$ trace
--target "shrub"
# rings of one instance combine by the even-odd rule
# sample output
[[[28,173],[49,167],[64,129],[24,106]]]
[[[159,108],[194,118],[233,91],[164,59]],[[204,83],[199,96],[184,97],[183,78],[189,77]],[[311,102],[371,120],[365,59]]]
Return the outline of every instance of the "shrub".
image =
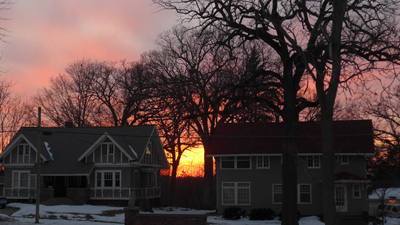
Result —
[[[243,210],[239,207],[228,207],[230,208],[225,208],[223,213],[223,217],[224,219],[235,220],[240,219],[242,215],[243,217],[245,214],[245,210]]]
[[[275,213],[272,209],[268,208],[269,209],[263,208],[256,208],[251,210],[249,217],[250,220],[271,220],[275,218]]]

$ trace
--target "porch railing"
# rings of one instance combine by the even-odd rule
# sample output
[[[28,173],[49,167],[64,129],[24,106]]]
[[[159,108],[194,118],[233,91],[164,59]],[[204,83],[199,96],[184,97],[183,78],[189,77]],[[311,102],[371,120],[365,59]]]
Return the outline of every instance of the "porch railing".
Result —
[[[10,199],[34,199],[36,198],[36,194],[35,188],[4,188],[4,196]]]
[[[93,199],[123,199],[128,200],[130,197],[132,190],[134,190],[136,194],[136,199],[143,199],[156,198],[161,196],[161,188],[159,187],[155,187],[151,188],[99,188],[95,188],[90,190],[90,198]]]

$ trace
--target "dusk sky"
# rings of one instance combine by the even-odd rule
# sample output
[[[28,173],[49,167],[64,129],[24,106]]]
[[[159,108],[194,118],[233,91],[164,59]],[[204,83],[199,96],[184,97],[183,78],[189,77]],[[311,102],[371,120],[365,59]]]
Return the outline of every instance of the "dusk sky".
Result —
[[[14,87],[15,92],[28,96],[35,94],[37,90],[48,85],[50,77],[63,73],[67,65],[83,58],[98,60],[117,61],[125,59],[129,61],[139,60],[141,53],[155,48],[154,42],[159,34],[177,24],[178,17],[171,11],[161,11],[158,5],[153,4],[151,0],[87,0],[83,1],[73,0],[14,0],[7,10],[1,12],[4,18],[10,19],[0,23],[4,27],[8,30],[6,42],[0,43],[0,48],[2,52],[1,68],[4,72],[2,76],[17,83]]]

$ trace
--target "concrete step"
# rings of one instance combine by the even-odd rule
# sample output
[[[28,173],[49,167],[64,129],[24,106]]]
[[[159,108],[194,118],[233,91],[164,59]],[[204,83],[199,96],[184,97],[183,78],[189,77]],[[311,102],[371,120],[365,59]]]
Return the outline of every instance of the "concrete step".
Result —
[[[73,200],[69,198],[51,198],[49,199],[48,199],[42,202],[43,205],[49,205],[47,206],[52,205],[80,205],[80,204]]]

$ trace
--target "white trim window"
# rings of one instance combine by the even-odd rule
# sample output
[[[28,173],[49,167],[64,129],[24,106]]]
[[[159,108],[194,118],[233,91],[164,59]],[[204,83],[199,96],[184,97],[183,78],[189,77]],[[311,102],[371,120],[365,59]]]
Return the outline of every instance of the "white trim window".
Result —
[[[30,154],[31,150],[30,146],[27,143],[23,143],[18,145],[18,152],[17,163],[30,163]]]
[[[359,184],[353,184],[353,198],[356,199],[360,199],[361,197],[361,185]]]
[[[99,188],[120,188],[121,186],[121,171],[96,171],[96,187]]]
[[[282,184],[273,184],[272,187],[273,203],[276,204],[281,204],[283,199],[283,195]]]
[[[250,205],[250,182],[223,182],[222,185],[222,205]]]
[[[251,157],[249,156],[230,156],[226,157],[221,157],[221,161],[220,168],[223,169],[251,169]]]
[[[13,182],[12,187],[15,189],[25,188],[29,188],[30,186],[30,172],[28,171],[13,171]]]
[[[101,162],[104,163],[114,163],[115,161],[115,145],[111,142],[105,142],[101,144]]]
[[[257,168],[260,169],[269,169],[270,167],[270,160],[269,156],[257,156]]]
[[[320,168],[320,164],[321,158],[319,155],[311,155],[307,156],[307,167],[310,168]]]
[[[312,203],[311,186],[310,184],[298,184],[298,203],[301,204],[310,204]]]

